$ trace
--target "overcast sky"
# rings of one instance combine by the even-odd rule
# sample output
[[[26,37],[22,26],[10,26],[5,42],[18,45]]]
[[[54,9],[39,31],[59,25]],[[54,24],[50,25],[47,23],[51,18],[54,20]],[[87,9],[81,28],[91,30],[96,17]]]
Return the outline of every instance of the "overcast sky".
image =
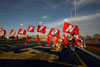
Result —
[[[18,30],[21,26],[21,24],[24,24],[22,28],[27,29],[28,25],[33,25],[37,27],[37,26],[40,20],[44,23],[42,25],[48,26],[47,27],[47,33],[49,32],[50,28],[57,28],[61,30],[62,33],[62,31],[65,17],[70,24],[70,13],[72,10],[72,22],[73,20],[72,24],[75,24],[75,17],[74,4],[74,0],[0,0],[0,27],[1,27],[7,30],[7,33],[9,33],[11,29],[15,29],[17,32]],[[96,33],[99,33],[100,35],[100,0],[77,0],[77,24],[79,27],[80,31],[84,33],[85,35],[89,34],[92,35]],[[29,34],[40,34],[36,32],[36,29],[38,28],[35,28],[35,32],[33,33],[26,33]]]

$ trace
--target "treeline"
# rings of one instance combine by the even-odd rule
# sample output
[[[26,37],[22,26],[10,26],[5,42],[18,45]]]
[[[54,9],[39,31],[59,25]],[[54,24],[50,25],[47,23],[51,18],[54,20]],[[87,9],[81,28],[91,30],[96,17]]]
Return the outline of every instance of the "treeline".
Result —
[[[88,42],[99,43],[100,35],[100,34],[96,34],[98,33],[94,34],[93,36],[89,35],[86,35],[86,41]]]

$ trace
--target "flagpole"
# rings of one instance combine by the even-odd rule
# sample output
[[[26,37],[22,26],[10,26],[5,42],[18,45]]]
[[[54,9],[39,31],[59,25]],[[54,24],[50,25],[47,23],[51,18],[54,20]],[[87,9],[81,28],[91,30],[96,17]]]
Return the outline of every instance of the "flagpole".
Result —
[[[77,20],[76,9],[76,0],[75,1],[75,5],[74,3],[75,11],[75,25],[77,25]]]
[[[72,23],[72,10],[70,16],[71,17],[70,19],[71,21],[71,25]]]

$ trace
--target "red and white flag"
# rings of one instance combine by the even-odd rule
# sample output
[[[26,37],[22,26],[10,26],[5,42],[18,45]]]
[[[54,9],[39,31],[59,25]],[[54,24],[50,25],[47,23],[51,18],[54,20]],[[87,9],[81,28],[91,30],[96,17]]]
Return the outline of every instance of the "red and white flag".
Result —
[[[37,37],[37,42],[40,46],[39,36],[40,35],[35,36]]]
[[[5,37],[6,33],[6,32],[7,31],[2,28],[0,28],[0,37]]]
[[[33,26],[29,25],[27,31],[30,32],[34,32],[35,26]]]
[[[26,35],[26,30],[25,30],[21,28],[19,28],[18,33],[18,34],[22,35]]]
[[[44,26],[38,25],[37,32],[39,32],[45,34],[46,32],[46,26]]]
[[[78,35],[79,35],[79,26],[78,28],[77,24],[73,32],[74,33]]]
[[[49,35],[58,37],[59,39],[60,35],[60,30],[58,29],[51,28],[51,31],[50,29]]]
[[[26,43],[29,42],[28,35],[26,37]]]
[[[64,23],[63,31],[62,32],[70,34],[75,33],[75,34],[79,34],[79,29],[77,25],[73,25],[69,23],[65,22]]]
[[[11,35],[15,35],[16,33],[17,32],[13,29],[11,29],[10,33]]]

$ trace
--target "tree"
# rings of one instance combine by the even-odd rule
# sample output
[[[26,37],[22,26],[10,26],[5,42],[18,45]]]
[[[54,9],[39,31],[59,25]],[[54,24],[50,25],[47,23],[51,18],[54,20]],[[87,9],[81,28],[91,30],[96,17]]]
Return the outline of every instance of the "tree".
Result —
[[[79,38],[83,38],[80,34],[79,37]]]
[[[97,34],[97,33],[93,35],[93,39],[98,39],[98,38],[100,35],[100,34]]]
[[[14,38],[15,40],[15,36],[10,36],[9,38],[13,40]]]
[[[6,40],[6,37],[0,37],[0,40]]]
[[[88,36],[87,34],[86,39],[92,39],[92,38],[89,34]]]

